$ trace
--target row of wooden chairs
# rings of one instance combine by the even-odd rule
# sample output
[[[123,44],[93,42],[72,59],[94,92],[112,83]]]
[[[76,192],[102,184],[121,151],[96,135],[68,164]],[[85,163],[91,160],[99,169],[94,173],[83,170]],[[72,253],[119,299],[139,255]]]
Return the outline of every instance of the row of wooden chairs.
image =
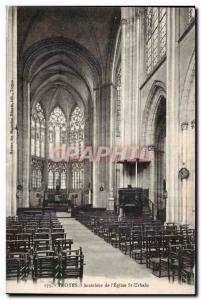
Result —
[[[186,225],[179,225],[172,223],[163,224],[157,221],[140,222],[139,220],[128,219],[119,221],[117,216],[104,214],[98,215],[95,213],[86,213],[81,212],[76,217],[79,221],[95,233],[113,246],[120,249],[123,253],[128,255],[137,262],[141,264],[146,264],[147,268],[151,268],[153,274],[159,277],[166,276],[173,281],[176,276],[179,282],[185,281],[190,284],[194,282],[194,274],[193,270],[195,261],[194,259],[195,251],[195,230]],[[173,259],[175,255],[178,259]]]
[[[17,217],[11,217],[7,218],[6,223],[7,230],[6,233],[6,249],[7,257],[6,266],[6,275],[7,279],[27,280],[31,276],[34,282],[41,277],[46,277],[64,279],[68,277],[73,277],[82,279],[83,275],[84,257],[81,249],[72,250],[73,240],[67,238],[63,228],[55,214],[35,214],[32,216],[29,212],[28,214],[22,214]]]
[[[83,274],[84,260],[84,256],[82,252],[82,248],[74,250],[63,250],[58,253],[54,251],[38,251],[34,254],[33,261],[33,270],[32,275],[33,281],[37,281],[38,278],[45,277],[56,279],[75,278],[79,278],[82,282]]]
[[[74,278],[78,278],[82,281],[83,276],[84,260],[84,256],[81,248],[74,250],[63,250],[58,253],[52,250],[38,251],[34,252],[33,257],[26,252],[11,252],[7,254],[6,269],[6,276],[7,280],[16,278],[18,281],[23,280],[27,280],[31,276],[32,280],[36,283],[39,278],[44,278],[44,277],[56,279]]]

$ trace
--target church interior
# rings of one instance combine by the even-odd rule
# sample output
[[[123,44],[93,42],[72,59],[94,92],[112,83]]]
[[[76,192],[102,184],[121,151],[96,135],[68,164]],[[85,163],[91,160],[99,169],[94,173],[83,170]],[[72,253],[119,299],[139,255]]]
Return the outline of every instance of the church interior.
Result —
[[[7,142],[6,250],[7,282],[30,280],[37,284],[43,277],[62,280],[76,278],[82,282],[86,277],[106,276],[114,278],[116,273],[122,278],[147,278],[153,281],[156,287],[162,283],[173,293],[193,290],[195,285],[196,200],[195,193],[195,160],[196,146],[195,133],[196,103],[195,99],[196,17],[195,7],[99,7],[9,6],[7,10],[7,69],[8,97],[14,102],[7,101],[7,111],[12,110],[12,122],[8,121],[7,136],[12,133],[12,146]],[[177,284],[177,292],[173,283]]]

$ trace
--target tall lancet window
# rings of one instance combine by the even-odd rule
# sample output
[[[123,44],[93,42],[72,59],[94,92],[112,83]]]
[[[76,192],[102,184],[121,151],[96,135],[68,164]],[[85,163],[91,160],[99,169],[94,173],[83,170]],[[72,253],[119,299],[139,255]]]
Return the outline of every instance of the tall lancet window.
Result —
[[[84,116],[79,107],[77,106],[76,106],[73,111],[70,120],[70,146],[76,148],[80,155],[82,150],[84,147],[84,129],[85,125],[84,120]],[[84,176],[84,171],[83,162],[75,162],[73,163],[72,164],[72,188],[75,189],[79,189],[83,188]]]
[[[32,111],[31,118],[31,152],[32,156],[34,156],[44,158],[45,156],[45,121],[44,112],[39,102],[35,105],[35,106]]]
[[[32,171],[32,188],[35,189],[40,189],[42,186],[42,179],[43,165],[43,161],[39,159],[33,158],[32,159],[31,167]]]
[[[60,189],[65,190],[67,187],[67,177],[68,163],[63,161],[58,162],[50,161],[48,163],[48,189],[53,189],[55,190],[59,184]]]
[[[83,163],[77,162],[73,162],[72,165],[72,188],[75,189],[81,189],[83,188],[84,178],[84,172]]]
[[[43,160],[45,156],[45,121],[44,112],[39,102],[33,107],[31,115],[31,152],[32,158],[31,173],[32,173],[31,180],[31,184],[33,189],[36,190],[40,189],[42,186],[42,180],[43,164]]]
[[[117,73],[116,80],[116,137],[120,137],[121,135],[121,70],[120,67]]]
[[[76,106],[73,111],[70,120],[70,146],[74,147],[79,150],[79,154],[80,153],[84,146],[84,116],[79,107],[77,106]]]
[[[66,119],[64,114],[61,109],[57,106],[52,112],[50,116],[48,125],[49,137],[49,158],[60,160],[65,152],[66,143],[67,141],[66,137],[67,133],[66,128]]]
[[[145,10],[144,21],[145,19],[145,57],[146,71],[148,75],[153,69],[159,63],[166,53],[167,25],[166,14],[167,16],[166,8],[162,7],[146,7]]]

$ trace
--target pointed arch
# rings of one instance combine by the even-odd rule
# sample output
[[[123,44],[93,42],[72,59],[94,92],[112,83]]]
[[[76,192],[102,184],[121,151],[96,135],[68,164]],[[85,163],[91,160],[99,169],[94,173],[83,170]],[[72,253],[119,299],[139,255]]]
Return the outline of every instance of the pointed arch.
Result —
[[[72,111],[70,118],[70,146],[77,148],[78,148],[79,152],[79,154],[84,146],[84,128],[85,126],[84,115],[83,113],[77,104]]]
[[[67,122],[66,117],[62,109],[58,106],[56,106],[52,111],[50,114],[48,122],[48,129],[49,137],[48,135],[49,151],[49,158],[53,158],[56,154],[56,158],[61,159],[62,155],[62,150],[66,150],[65,149],[67,142]]]
[[[70,146],[76,148],[80,155],[84,147],[84,128],[85,126],[84,115],[78,105],[76,105],[72,111],[70,119]],[[72,185],[73,189],[82,189],[84,185],[84,166],[83,162],[73,162],[71,167],[72,175]]]
[[[45,114],[43,109],[40,103],[38,101],[34,107],[33,107],[31,115],[31,152],[32,156],[43,158],[45,157]]]
[[[154,144],[154,142],[155,120],[158,107],[162,98],[166,98],[166,88],[164,83],[160,81],[154,81],[154,82],[150,90],[148,97],[143,114],[143,139],[142,144],[145,145],[149,145]]]
[[[179,103],[179,117],[180,123],[187,121],[189,121],[194,118],[195,118],[195,104],[194,106],[195,100],[195,51],[193,51],[188,67],[184,81],[182,93],[181,91],[181,97]]]

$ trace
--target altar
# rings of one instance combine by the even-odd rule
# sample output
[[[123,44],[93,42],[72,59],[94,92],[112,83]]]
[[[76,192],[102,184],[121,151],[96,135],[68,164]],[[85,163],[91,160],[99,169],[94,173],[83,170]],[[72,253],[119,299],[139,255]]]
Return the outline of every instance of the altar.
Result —
[[[82,205],[82,191],[73,191],[51,190],[47,190],[44,194],[43,207],[46,208],[52,208],[56,210],[60,210],[61,212],[61,209],[66,210],[67,210],[70,208],[80,206]]]

